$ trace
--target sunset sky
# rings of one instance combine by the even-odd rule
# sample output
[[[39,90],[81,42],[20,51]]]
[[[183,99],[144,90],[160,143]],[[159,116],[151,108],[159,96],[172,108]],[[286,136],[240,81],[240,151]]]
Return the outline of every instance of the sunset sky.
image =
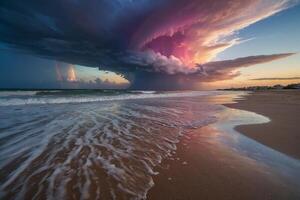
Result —
[[[31,0],[22,2],[15,0],[0,2],[0,88],[121,88],[148,89],[210,89],[256,85],[290,84],[300,82],[300,6],[298,0],[254,0],[250,1],[238,0],[162,0],[158,1],[146,0],[141,1],[119,0],[105,0],[65,1],[55,0],[44,3]]]

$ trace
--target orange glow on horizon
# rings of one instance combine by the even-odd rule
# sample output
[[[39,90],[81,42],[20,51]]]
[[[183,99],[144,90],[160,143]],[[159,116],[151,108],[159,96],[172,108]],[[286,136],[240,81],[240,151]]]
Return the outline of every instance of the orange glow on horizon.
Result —
[[[68,73],[67,80],[71,82],[73,82],[77,81],[76,73],[74,69],[73,65],[69,65]]]

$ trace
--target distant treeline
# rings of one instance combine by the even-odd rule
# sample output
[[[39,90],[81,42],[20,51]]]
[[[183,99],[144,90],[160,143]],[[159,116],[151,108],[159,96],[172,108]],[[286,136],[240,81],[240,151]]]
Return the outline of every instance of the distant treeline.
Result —
[[[289,89],[300,89],[300,83],[296,83],[298,84],[290,84],[285,86],[281,85],[267,86],[255,86],[245,87],[237,88],[233,88],[219,89],[221,90],[238,91],[249,91],[266,90],[272,90]]]

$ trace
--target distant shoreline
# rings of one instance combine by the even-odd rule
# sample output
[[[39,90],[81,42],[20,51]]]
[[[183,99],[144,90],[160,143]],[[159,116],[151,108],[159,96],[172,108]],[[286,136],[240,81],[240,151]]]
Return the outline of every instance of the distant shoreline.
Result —
[[[232,88],[219,89],[217,90],[226,91],[261,91],[278,90],[276,91],[285,90],[289,90],[300,89],[300,83],[296,83],[298,84],[290,84],[285,86],[277,84],[278,85],[268,86],[258,86],[242,87],[236,88],[232,87]]]

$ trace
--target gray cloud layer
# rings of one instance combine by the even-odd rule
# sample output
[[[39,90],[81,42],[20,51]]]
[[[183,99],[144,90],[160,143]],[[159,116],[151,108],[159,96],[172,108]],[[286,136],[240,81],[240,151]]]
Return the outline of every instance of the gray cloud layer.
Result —
[[[205,81],[209,81],[224,80],[232,78],[239,75],[238,73],[233,74],[235,73],[232,72],[236,70],[243,67],[248,67],[254,65],[270,62],[275,60],[284,58],[295,54],[293,53],[284,53],[284,54],[262,55],[239,58],[231,60],[226,60],[214,62],[210,62],[203,65],[198,65],[199,69],[197,73],[201,74],[203,78]]]
[[[129,76],[127,78],[132,80],[133,84],[133,88],[141,90],[142,86],[148,89],[152,87],[156,89],[186,89],[197,88],[201,82],[210,82],[231,79],[237,77],[239,74],[238,69],[243,67],[247,67],[258,64],[270,62],[275,60],[284,58],[295,54],[293,53],[288,53],[284,54],[263,55],[244,57],[231,60],[227,60],[212,62],[207,63],[202,65],[198,65],[196,71],[188,74],[184,73],[169,74],[156,72],[139,72],[133,79]]]

